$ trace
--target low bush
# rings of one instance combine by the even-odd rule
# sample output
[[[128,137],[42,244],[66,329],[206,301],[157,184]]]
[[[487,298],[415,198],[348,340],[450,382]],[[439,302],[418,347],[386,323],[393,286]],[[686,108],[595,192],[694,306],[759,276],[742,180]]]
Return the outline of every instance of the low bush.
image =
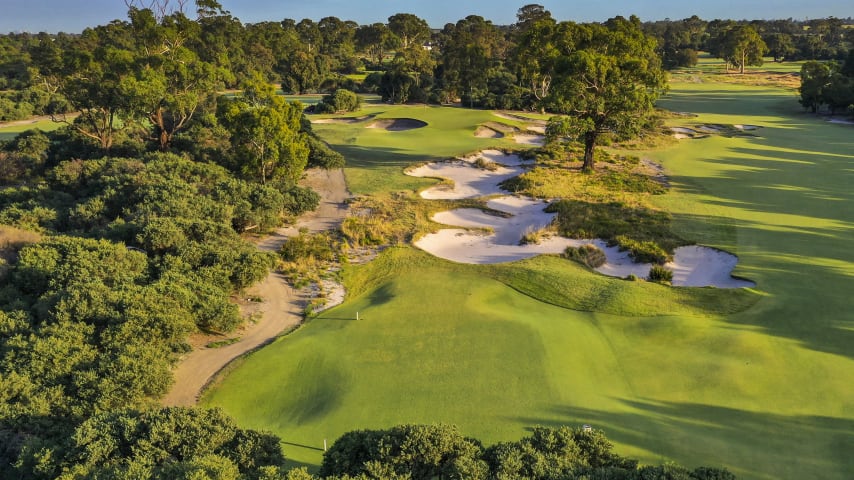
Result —
[[[339,153],[333,150],[324,142],[313,136],[308,137],[309,150],[308,167],[317,167],[325,169],[334,169],[344,167],[345,163],[344,157]]]
[[[665,267],[658,265],[653,265],[650,270],[648,276],[648,280],[650,281],[662,283],[668,283],[672,282],[673,276],[673,272]]]
[[[321,113],[353,112],[358,111],[361,107],[361,98],[353,92],[347,89],[339,88],[329,95],[324,96],[321,102],[315,106],[315,113]]]
[[[590,244],[586,244],[579,247],[568,247],[564,252],[563,257],[577,262],[592,268],[597,268],[603,265],[606,261],[605,253],[600,249],[594,245]]]
[[[659,244],[654,241],[648,240],[639,240],[631,238],[626,235],[619,235],[613,239],[621,248],[629,251],[631,256],[636,262],[643,263],[648,263],[663,264],[668,260],[669,254]]]
[[[306,232],[300,232],[299,235],[289,238],[283,245],[279,253],[282,258],[287,261],[292,262],[305,259],[312,259],[320,261],[333,261],[336,255],[335,252],[336,248],[334,239],[326,232],[314,234],[310,234]]]

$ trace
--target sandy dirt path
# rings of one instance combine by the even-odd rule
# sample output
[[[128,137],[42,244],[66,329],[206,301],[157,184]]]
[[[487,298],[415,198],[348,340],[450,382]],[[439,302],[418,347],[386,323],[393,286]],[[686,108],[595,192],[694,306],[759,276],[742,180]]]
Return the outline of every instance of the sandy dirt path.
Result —
[[[264,301],[240,307],[245,315],[255,314],[259,321],[249,324],[231,336],[239,336],[241,341],[218,348],[205,348],[206,341],[198,339],[190,342],[199,344],[181,360],[174,371],[174,384],[162,401],[165,406],[194,405],[204,387],[214,375],[234,359],[273,340],[282,332],[299,324],[302,319],[302,313],[307,301],[306,292],[294,290],[279,273],[272,273],[262,281],[252,287],[246,292],[248,297],[260,297]],[[301,227],[315,232],[338,228],[346,213],[345,200],[350,197],[342,169],[328,171],[317,169],[308,170],[301,185],[311,187],[322,196],[318,209],[302,216],[294,226],[279,229],[257,243],[259,250],[277,251],[288,237],[296,234]]]

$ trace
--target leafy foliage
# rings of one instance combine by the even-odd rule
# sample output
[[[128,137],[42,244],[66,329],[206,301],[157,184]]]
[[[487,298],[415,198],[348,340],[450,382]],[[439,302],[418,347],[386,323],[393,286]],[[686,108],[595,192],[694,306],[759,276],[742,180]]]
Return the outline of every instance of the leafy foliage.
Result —
[[[279,472],[284,460],[278,437],[240,428],[221,411],[174,407],[154,409],[145,412],[119,411],[94,415],[73,428],[67,437],[57,442],[40,442],[34,437],[25,438],[16,465],[8,474],[25,475],[29,478],[122,478],[189,479],[207,478],[226,479],[245,479],[266,478]]]

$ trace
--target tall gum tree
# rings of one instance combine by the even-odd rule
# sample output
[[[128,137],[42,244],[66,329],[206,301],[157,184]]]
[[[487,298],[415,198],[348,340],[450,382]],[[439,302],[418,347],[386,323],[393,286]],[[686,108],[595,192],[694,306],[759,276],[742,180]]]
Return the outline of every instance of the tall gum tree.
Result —
[[[557,60],[555,81],[545,103],[549,110],[561,114],[550,121],[546,131],[553,137],[566,136],[580,139],[584,144],[583,172],[594,171],[594,150],[600,135],[604,133],[632,134],[637,132],[654,109],[654,102],[666,89],[666,76],[661,67],[660,57],[655,53],[656,41],[642,32],[639,19],[633,16],[629,20],[618,16],[602,24],[580,24],[562,23],[557,31],[561,37],[556,42],[573,43],[577,48],[570,53],[563,55]]]
[[[768,50],[767,46],[755,29],[749,25],[738,25],[726,31],[722,46],[722,56],[728,63],[738,68],[740,73],[744,74],[746,65],[761,66],[763,62],[763,57]]]

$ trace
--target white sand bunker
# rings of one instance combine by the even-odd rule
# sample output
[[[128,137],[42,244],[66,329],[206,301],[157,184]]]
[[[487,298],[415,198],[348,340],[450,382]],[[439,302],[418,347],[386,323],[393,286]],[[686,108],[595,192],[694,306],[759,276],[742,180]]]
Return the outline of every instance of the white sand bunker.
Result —
[[[445,229],[423,236],[414,245],[438,257],[461,263],[478,264],[504,263],[544,254],[562,253],[566,248],[592,244],[604,252],[607,261],[596,270],[603,274],[621,278],[631,275],[646,278],[652,264],[635,263],[627,251],[620,251],[617,246],[608,246],[603,240],[571,239],[551,234],[540,235],[539,243],[521,244],[524,236],[536,232],[541,232],[552,224],[555,214],[544,212],[547,202],[514,196],[505,196],[487,201],[487,207],[495,212],[467,208],[437,213],[431,218],[438,223],[464,228]],[[499,183],[522,172],[524,163],[520,157],[490,150],[455,161],[432,163],[406,172],[412,176],[445,178],[454,181],[453,186],[438,186],[422,191],[421,196],[428,199],[460,199],[490,195],[500,192]],[[674,260],[664,266],[674,272],[672,284],[676,286],[713,286],[725,288],[751,287],[754,283],[732,277],[731,273],[737,262],[737,257],[722,251],[702,246],[678,247],[674,253]]]
[[[547,121],[528,117],[519,114],[507,112],[493,112],[493,116],[494,115],[500,118],[510,120],[530,122],[537,125],[546,125]]]
[[[385,119],[381,119],[373,122],[367,125],[366,128],[379,129],[383,129],[389,131],[403,131],[422,128],[428,125],[426,122],[420,120],[408,118],[389,118]]]
[[[673,133],[673,137],[679,139],[692,139],[697,136],[698,132],[690,128],[684,127],[670,127],[671,132]]]
[[[573,244],[573,240],[553,235],[542,238],[540,243],[520,245],[520,241],[525,234],[543,229],[553,221],[554,215],[543,211],[547,204],[541,201],[512,196],[506,196],[491,200],[486,204],[489,208],[510,214],[506,218],[476,209],[460,209],[439,213],[433,216],[433,220],[439,223],[456,226],[491,230],[492,233],[471,231],[460,229],[445,229],[426,235],[414,243],[416,246],[438,257],[462,263],[477,264],[488,264],[509,262],[546,253],[560,253]]]
[[[349,124],[360,123],[368,120],[377,115],[375,114],[370,114],[357,117],[339,117],[316,119],[311,119],[311,123],[316,124]]]
[[[710,134],[721,133],[726,131],[726,127],[721,125],[713,124],[705,124],[697,127],[697,131]]]
[[[427,189],[421,192],[421,196],[426,199],[453,199],[474,198],[503,192],[498,185],[502,182],[518,175],[523,172],[522,166],[525,162],[517,155],[508,155],[496,150],[487,150],[475,155],[454,161],[430,163],[407,171],[408,175],[417,177],[440,178],[452,181],[452,185],[442,184]]]
[[[487,126],[479,126],[475,131],[474,135],[478,138],[503,138],[505,135],[501,132]]]
[[[694,245],[675,248],[673,261],[664,265],[673,272],[673,286],[691,286],[695,287],[708,286],[714,286],[722,288],[730,288],[753,287],[755,283],[745,280],[732,277],[731,273],[738,261],[737,257],[729,253],[709,247]]]
[[[733,127],[739,130],[746,131],[750,131],[758,129],[762,127],[755,125],[750,125],[734,124]]]
[[[521,134],[514,134],[514,141],[518,144],[530,145],[537,146],[543,146],[545,143],[545,138],[543,135]]]

